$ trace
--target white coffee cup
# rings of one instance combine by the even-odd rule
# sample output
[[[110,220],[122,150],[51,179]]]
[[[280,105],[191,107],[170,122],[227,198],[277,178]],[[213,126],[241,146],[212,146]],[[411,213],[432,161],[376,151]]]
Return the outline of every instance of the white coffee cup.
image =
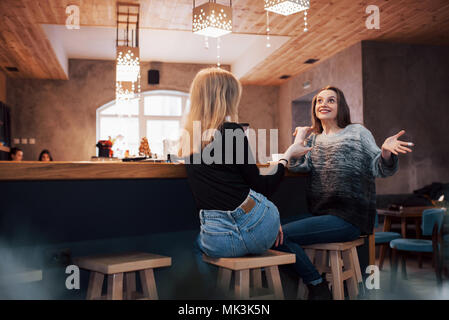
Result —
[[[272,161],[275,162],[279,161],[281,159],[282,155],[283,154],[272,154]]]

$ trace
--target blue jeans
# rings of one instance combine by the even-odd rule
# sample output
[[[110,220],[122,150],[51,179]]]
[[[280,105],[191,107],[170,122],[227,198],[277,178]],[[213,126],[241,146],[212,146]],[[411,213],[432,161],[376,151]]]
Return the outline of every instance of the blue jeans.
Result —
[[[332,215],[314,216],[310,214],[305,214],[298,216],[296,220],[282,225],[284,236],[284,240],[283,245],[279,246],[275,249],[288,252],[295,253],[296,257],[296,261],[294,265],[295,270],[303,280],[305,284],[321,278],[321,276],[304,251],[301,246],[320,243],[341,242],[356,240],[360,235],[360,229],[342,219]]]
[[[202,255],[204,253],[211,257],[237,257],[252,254],[259,254],[264,252],[272,247],[276,239],[280,226],[280,221],[279,212],[276,206],[264,196],[250,189],[249,195],[256,203],[254,207],[247,213],[246,213],[239,207],[232,211],[210,210],[200,210],[199,214],[201,225],[201,230],[195,242],[194,249],[197,266],[199,271],[203,277],[210,278],[203,280],[215,282],[212,278],[210,266],[202,261]]]

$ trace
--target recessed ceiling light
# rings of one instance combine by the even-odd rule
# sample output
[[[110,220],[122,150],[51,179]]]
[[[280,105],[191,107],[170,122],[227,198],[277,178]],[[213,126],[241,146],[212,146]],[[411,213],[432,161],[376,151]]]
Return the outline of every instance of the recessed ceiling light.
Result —
[[[307,60],[303,63],[308,64],[312,64],[320,60],[318,59],[316,59],[312,58]]]
[[[14,67],[5,67],[7,71],[14,72],[18,72],[19,71],[18,68]]]

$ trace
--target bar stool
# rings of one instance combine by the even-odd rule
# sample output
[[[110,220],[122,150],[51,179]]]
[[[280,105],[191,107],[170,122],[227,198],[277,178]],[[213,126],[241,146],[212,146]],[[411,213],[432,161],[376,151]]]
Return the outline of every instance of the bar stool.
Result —
[[[325,273],[327,282],[328,280],[332,287],[333,300],[344,300],[344,282],[345,280],[348,288],[349,299],[354,299],[358,296],[358,285],[363,282],[358,256],[356,247],[364,244],[364,239],[360,238],[353,241],[337,243],[330,243],[307,245],[303,247],[310,260],[314,263],[320,274]],[[298,299],[305,299],[307,292],[307,287],[300,278],[298,289]]]
[[[90,271],[89,283],[87,293],[87,300],[101,299],[114,300],[122,300],[125,293],[125,299],[157,300],[158,296],[153,269],[163,267],[171,266],[171,257],[167,257],[154,254],[139,252],[128,252],[126,253],[91,256],[78,258],[74,259],[75,264],[80,268],[85,269]],[[136,291],[136,272],[139,272],[143,294]],[[107,275],[107,294],[102,296],[102,288],[105,275]]]
[[[203,260],[208,263],[215,265],[219,267],[218,281],[217,286],[225,292],[230,290],[232,272],[235,272],[235,284],[234,288],[235,298],[240,299],[284,299],[283,291],[278,268],[279,265],[295,263],[296,259],[294,254],[271,250],[269,250],[260,255],[256,255],[233,258],[212,258],[203,254]],[[264,268],[267,280],[268,288],[272,293],[265,295],[250,295],[250,281],[253,285],[253,293],[260,293],[266,290],[262,286],[262,268]]]

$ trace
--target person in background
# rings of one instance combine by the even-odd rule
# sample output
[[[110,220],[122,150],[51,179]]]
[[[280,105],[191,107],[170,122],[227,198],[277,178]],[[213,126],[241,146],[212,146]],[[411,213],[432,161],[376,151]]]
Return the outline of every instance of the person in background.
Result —
[[[38,161],[53,161],[53,159],[51,155],[49,150],[45,149],[43,150],[42,150],[39,156]]]
[[[20,148],[14,147],[10,149],[10,160],[13,161],[22,161],[23,159],[23,152]]]

